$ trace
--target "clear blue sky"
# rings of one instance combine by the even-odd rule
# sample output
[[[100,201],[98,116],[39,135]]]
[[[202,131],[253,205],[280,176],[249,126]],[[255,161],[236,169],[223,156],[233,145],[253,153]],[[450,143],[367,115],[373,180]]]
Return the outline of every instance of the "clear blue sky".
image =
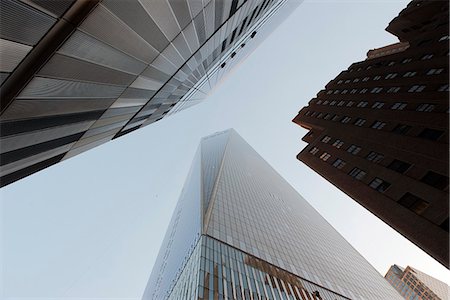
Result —
[[[290,121],[296,114],[331,79],[352,63],[364,59],[367,50],[396,42],[396,38],[384,31],[388,23],[409,1],[356,1],[306,1],[212,92],[207,100],[201,104],[54,166],[0,190],[1,200],[1,258],[0,291],[5,299],[76,299],[139,299],[142,294],[200,138],[214,132],[233,127],[285,178],[383,275],[391,264],[410,265],[450,283],[450,272],[296,159],[296,155],[305,145],[300,138],[307,132]]]

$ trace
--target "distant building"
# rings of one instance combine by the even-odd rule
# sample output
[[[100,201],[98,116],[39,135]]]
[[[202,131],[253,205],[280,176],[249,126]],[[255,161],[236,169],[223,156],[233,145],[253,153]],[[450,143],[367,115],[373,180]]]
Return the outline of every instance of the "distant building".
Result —
[[[87,0],[0,0],[0,109],[1,160],[0,186],[4,186],[49,166],[150,124],[202,101],[216,84],[235,65],[244,58],[279,24],[302,2],[295,0],[213,1],[191,0]]]
[[[394,300],[402,298],[369,263],[260,156],[232,129],[203,138],[196,154],[146,288],[143,299],[161,300],[168,299],[240,299],[244,300],[259,299],[333,300],[381,299]]]
[[[298,114],[293,121],[309,131],[302,139],[309,144],[296,157],[444,265],[449,267],[449,55],[448,1],[413,1],[392,20],[386,30],[396,35],[401,42],[369,51],[367,60],[353,64],[326,85],[326,89],[321,91]]]
[[[407,300],[449,300],[450,287],[445,283],[408,265],[406,269],[396,265],[392,265],[385,276],[386,280]]]

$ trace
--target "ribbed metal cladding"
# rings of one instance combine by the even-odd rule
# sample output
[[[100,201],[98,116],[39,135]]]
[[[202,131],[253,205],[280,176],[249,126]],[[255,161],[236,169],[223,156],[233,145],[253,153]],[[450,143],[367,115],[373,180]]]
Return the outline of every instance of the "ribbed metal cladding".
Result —
[[[54,79],[39,77],[35,77],[27,86],[21,94],[17,97],[18,99],[29,98],[103,98],[111,98],[120,96],[125,87],[80,82]]]
[[[54,14],[58,17],[61,17],[64,13],[75,1],[76,0],[28,0],[35,4],[41,7]]]
[[[17,1],[9,0],[2,0],[0,3],[0,25],[1,29],[0,33],[0,37],[6,39],[32,46],[36,44],[56,21],[56,19],[47,15],[40,11]]]
[[[3,39],[0,39],[0,71],[5,72],[12,72],[16,67],[28,53],[32,47],[30,46],[18,43]]]
[[[88,62],[56,53],[50,60],[39,72],[37,75],[40,76],[79,81],[87,81],[99,83],[118,85],[127,86],[133,82],[135,75],[129,74]]]

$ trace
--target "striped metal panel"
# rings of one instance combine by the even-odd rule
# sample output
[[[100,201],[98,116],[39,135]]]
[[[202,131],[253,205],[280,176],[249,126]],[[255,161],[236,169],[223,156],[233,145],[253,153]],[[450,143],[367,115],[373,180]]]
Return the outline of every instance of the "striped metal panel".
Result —
[[[59,50],[59,53],[78,58],[94,63],[137,75],[141,73],[147,66],[144,62],[129,56],[96,39],[91,36],[80,31],[76,31]]]
[[[94,82],[99,83],[127,86],[133,82],[136,76],[131,74],[112,69],[88,62],[60,54],[55,54],[37,74],[39,76],[70,80]]]
[[[147,63],[151,63],[160,53],[148,43],[145,40],[102,5],[99,5],[87,18],[80,27],[80,30],[90,34],[94,37],[140,60]]]
[[[6,72],[0,72],[0,87],[1,85],[8,77],[10,73]]]
[[[57,17],[61,17],[64,13],[75,1],[76,0],[28,0],[37,5],[56,15]]]
[[[16,67],[23,59],[29,52],[33,48],[30,46],[18,43],[3,39],[0,39],[0,71],[5,72],[12,72]]]
[[[17,98],[20,99],[29,98],[33,99],[44,98],[110,98],[119,97],[122,92],[124,91],[125,87],[78,82],[38,77],[35,77],[20,94]]]
[[[38,10],[17,1],[9,0],[0,0],[0,28],[1,26],[0,37],[2,38],[32,46],[36,44],[51,27],[56,21],[56,19]]]
[[[171,41],[180,33],[181,29],[177,22],[173,13],[167,1],[138,0],[146,11],[151,17],[158,25],[168,40]]]

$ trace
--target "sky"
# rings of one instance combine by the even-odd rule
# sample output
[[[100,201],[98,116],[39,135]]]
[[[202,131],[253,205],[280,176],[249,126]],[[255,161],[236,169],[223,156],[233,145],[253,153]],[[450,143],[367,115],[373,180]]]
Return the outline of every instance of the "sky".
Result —
[[[352,63],[364,59],[368,50],[396,42],[396,38],[383,30],[409,1],[305,1],[243,62],[236,66],[224,80],[210,92],[209,97],[202,103],[32,175],[0,190],[1,212],[0,235],[0,299],[140,299],[151,271],[200,139],[217,131],[233,128],[316,209],[384,276],[391,264],[410,265],[450,284],[450,272],[421,250],[295,158],[306,144],[300,140],[307,132],[290,120],[333,78]]]

